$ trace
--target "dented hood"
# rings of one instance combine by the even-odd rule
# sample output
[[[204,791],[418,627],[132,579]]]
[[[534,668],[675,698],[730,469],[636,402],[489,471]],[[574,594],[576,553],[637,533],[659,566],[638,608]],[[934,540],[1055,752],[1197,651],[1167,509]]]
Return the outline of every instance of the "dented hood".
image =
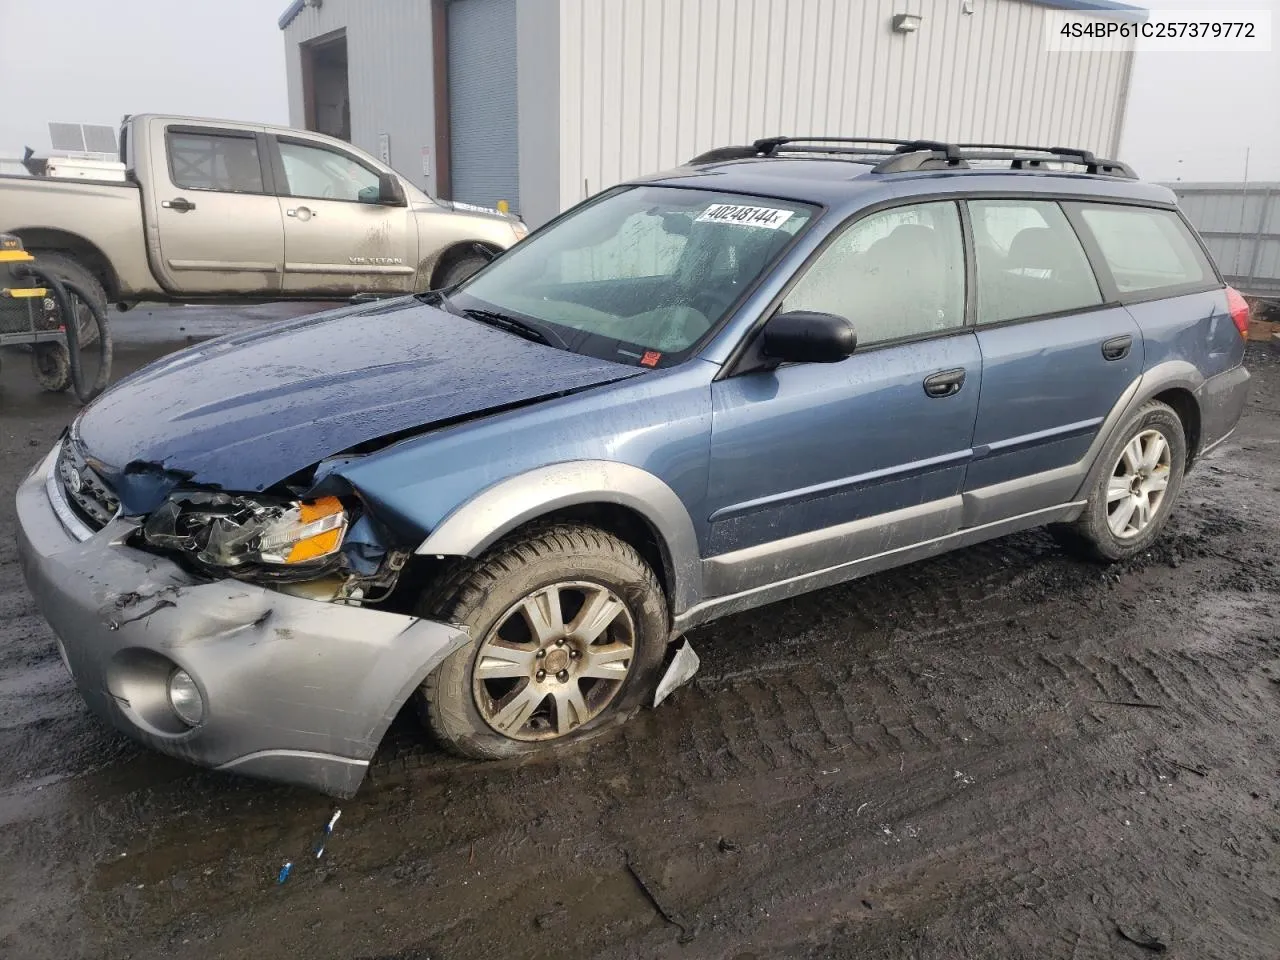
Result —
[[[637,375],[637,368],[561,351],[407,299],[313,315],[214,340],[170,355],[117,384],[84,410],[73,431],[85,454],[100,465],[109,476],[163,469],[201,483],[244,492],[264,489],[326,457],[380,438]],[[126,508],[150,509],[137,501]]]

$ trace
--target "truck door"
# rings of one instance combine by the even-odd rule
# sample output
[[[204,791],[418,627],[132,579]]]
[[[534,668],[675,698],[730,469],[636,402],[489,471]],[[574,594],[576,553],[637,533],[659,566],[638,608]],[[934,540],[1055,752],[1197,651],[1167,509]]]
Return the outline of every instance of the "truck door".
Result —
[[[410,207],[378,204],[379,171],[352,153],[314,140],[273,135],[280,209],[285,232],[284,289],[289,293],[346,296],[361,292],[411,292],[417,268],[418,237]]]
[[[147,216],[156,233],[148,238],[148,245],[157,244],[152,264],[163,287],[174,294],[211,295],[277,294],[281,287],[284,253],[284,234],[278,202],[273,194],[264,133],[256,129],[169,124],[160,136],[152,136],[152,186]]]

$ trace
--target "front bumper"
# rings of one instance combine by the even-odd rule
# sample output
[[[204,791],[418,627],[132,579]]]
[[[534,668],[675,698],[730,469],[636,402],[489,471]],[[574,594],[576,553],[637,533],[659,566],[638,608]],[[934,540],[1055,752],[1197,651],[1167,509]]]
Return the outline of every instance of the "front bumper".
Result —
[[[17,493],[19,555],[25,580],[56,635],[65,661],[88,707],[125,733],[160,752],[205,766],[305,785],[342,797],[354,794],[388,725],[408,697],[443,660],[466,641],[466,633],[452,626],[378,610],[309,600],[234,580],[207,582],[191,576],[169,560],[121,544],[135,524],[119,518],[89,536],[47,479],[56,462],[56,449],[24,482]],[[179,722],[167,703],[167,676],[177,666],[193,676],[204,698],[204,720],[192,729]]]

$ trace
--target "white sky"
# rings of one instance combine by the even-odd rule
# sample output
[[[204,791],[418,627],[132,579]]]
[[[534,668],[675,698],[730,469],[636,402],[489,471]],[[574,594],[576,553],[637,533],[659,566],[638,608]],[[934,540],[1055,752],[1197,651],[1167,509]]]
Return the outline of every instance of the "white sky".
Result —
[[[25,143],[42,152],[49,146],[46,122],[53,120],[117,124],[124,113],[170,112],[277,123],[288,122],[283,40],[275,22],[288,0],[0,0],[0,69],[11,97],[0,112],[0,157],[18,155]],[[1241,180],[1248,147],[1250,179],[1280,180],[1280,38],[1271,53],[1139,54],[1135,66],[1120,156],[1150,180]],[[1144,5],[1198,9],[1271,9],[1274,29],[1280,30],[1280,0],[1155,0]]]
[[[116,127],[125,113],[162,112],[287,124],[288,117],[283,37],[275,22],[289,0],[0,0],[0,72],[6,96],[0,98],[0,157],[18,157],[25,144],[42,153],[49,148],[47,121],[104,123]]]
[[[1142,53],[1136,57],[1119,158],[1132,164],[1142,179],[1164,181],[1243,180],[1247,150],[1250,180],[1280,181],[1280,35],[1280,0],[1161,0],[1144,4],[1141,0],[1128,0],[1133,4],[1154,8],[1209,10],[1271,10],[1273,33],[1271,53]]]

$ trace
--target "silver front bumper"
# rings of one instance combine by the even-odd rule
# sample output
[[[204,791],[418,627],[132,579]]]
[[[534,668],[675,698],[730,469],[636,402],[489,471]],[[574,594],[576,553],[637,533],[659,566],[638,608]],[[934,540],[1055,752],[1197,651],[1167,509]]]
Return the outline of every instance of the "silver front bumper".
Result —
[[[340,796],[354,794],[389,723],[424,678],[467,639],[465,633],[452,626],[387,612],[304,599],[233,580],[206,582],[190,575],[170,561],[119,543],[133,523],[118,518],[96,533],[59,518],[64,513],[79,524],[48,479],[56,461],[57,449],[24,481],[17,494],[19,554],[26,583],[58,638],[63,656],[89,708],[124,732],[158,751],[202,765],[306,785]],[[204,696],[205,719],[193,729],[179,723],[168,706],[165,683],[174,666],[192,675]]]

